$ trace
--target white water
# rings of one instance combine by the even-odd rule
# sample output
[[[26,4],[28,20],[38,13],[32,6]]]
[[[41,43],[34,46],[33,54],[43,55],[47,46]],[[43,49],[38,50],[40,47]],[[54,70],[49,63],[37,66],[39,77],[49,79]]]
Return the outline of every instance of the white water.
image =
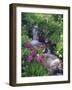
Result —
[[[35,25],[32,30],[33,39],[32,37],[33,40],[31,42],[32,45],[37,45],[41,43],[37,40],[39,39],[38,34],[38,29],[37,31],[38,27]]]

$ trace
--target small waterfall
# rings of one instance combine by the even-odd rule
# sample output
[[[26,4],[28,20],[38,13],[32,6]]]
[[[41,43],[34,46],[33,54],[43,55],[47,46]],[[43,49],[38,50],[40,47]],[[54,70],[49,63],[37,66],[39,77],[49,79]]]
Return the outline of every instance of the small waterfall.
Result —
[[[41,43],[37,40],[39,40],[38,33],[38,26],[36,25],[34,25],[32,29],[32,38],[33,36],[31,43],[33,45],[37,45]]]
[[[38,40],[38,26],[34,26],[32,32],[33,36],[33,40]]]

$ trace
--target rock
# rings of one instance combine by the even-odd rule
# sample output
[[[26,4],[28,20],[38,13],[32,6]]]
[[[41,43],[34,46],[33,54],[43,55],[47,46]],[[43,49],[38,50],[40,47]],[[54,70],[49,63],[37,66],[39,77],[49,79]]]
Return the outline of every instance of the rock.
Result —
[[[52,54],[47,54],[49,53],[45,54],[45,55],[48,59],[48,60],[43,62],[44,67],[47,68],[48,72],[49,72],[48,75],[62,75],[63,73],[63,69],[61,60],[54,55]]]
[[[37,40],[33,40],[31,41],[31,45],[35,46],[33,45],[39,45],[41,43]]]

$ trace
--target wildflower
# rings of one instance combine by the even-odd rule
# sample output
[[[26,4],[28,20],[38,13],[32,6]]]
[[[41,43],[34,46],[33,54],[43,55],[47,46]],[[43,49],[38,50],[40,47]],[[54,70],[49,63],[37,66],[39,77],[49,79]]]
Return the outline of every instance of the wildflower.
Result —
[[[36,56],[36,51],[33,49],[31,53],[33,57]]]
[[[27,61],[31,63],[32,61],[32,55],[30,55],[31,56],[28,56],[27,60],[29,60]]]
[[[41,64],[44,60],[44,56],[42,54],[41,56],[37,56],[37,58],[36,58],[38,62],[41,62]]]

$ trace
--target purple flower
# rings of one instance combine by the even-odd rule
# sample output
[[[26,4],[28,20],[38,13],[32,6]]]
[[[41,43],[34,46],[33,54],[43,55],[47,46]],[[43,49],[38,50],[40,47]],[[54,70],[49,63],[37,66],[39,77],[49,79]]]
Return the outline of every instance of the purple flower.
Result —
[[[27,61],[31,63],[32,61],[32,55],[30,55],[31,56],[28,56],[27,60],[29,60]]]
[[[36,51],[33,49],[31,53],[33,57],[36,56]]]
[[[25,43],[24,47],[27,48],[31,48],[33,46],[29,43]]]
[[[41,56],[37,56],[37,58],[36,58],[39,63],[42,63],[44,60],[44,56],[43,55]]]

